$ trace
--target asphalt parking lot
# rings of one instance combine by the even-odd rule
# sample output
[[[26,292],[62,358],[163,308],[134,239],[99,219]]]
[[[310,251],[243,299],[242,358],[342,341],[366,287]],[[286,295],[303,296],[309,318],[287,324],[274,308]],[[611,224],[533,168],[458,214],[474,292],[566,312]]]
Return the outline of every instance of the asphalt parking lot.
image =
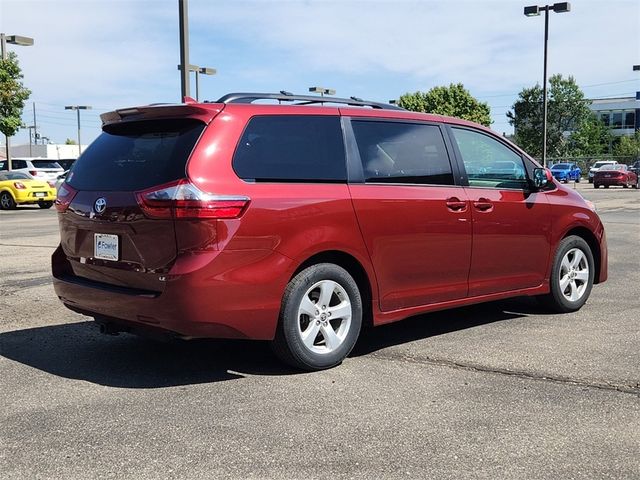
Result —
[[[519,299],[425,315],[373,330],[362,337],[352,355],[340,366],[329,371],[301,374],[280,365],[264,343],[232,341],[157,343],[126,335],[102,336],[90,320],[62,307],[51,286],[49,257],[59,241],[55,211],[29,207],[0,212],[0,473],[1,478],[493,478],[640,478],[640,192],[636,190],[598,189],[583,182],[576,187],[596,205],[607,229],[610,258],[608,283],[594,287],[590,300],[579,313],[549,315],[529,299]]]

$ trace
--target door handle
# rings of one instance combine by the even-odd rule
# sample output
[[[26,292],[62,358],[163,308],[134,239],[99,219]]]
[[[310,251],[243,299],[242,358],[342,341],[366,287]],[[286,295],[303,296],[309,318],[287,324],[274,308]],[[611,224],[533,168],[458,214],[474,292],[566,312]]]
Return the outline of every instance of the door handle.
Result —
[[[473,204],[476,209],[480,211],[487,212],[492,210],[493,208],[493,203],[489,200],[485,198],[481,198],[477,201],[474,201]]]
[[[461,201],[459,198],[455,197],[451,197],[446,200],[446,204],[448,209],[452,211],[459,212],[467,211],[466,210],[467,206],[467,202],[465,201]]]

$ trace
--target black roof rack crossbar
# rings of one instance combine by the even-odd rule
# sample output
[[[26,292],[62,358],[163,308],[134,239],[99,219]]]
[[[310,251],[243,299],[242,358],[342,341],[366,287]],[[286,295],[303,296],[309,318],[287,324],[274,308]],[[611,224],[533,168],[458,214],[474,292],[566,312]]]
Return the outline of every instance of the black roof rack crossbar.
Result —
[[[225,95],[213,103],[242,103],[249,104],[259,100],[276,100],[282,102],[301,102],[293,105],[303,105],[329,103],[336,104],[345,104],[350,106],[369,107],[376,109],[403,110],[402,108],[395,105],[377,102],[367,101],[354,97],[348,99],[325,96],[320,97],[316,96],[290,94],[289,92],[273,93],[260,93],[238,92]]]

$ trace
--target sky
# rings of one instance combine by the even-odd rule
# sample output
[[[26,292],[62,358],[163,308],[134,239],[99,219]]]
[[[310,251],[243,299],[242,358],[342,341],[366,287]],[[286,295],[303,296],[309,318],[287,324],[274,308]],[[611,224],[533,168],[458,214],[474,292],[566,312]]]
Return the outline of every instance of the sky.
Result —
[[[512,132],[505,115],[522,89],[542,82],[544,17],[524,17],[523,8],[529,0],[322,1],[318,0],[189,0],[190,63],[218,69],[215,76],[200,76],[200,99],[215,100],[228,92],[243,91],[306,93],[311,85],[335,89],[338,96],[352,96],[385,102],[406,93],[461,82],[473,96],[490,104],[495,132]],[[36,43],[29,47],[9,45],[8,49],[18,54],[26,86],[33,91],[23,114],[24,123],[32,126],[35,101],[38,131],[56,144],[77,136],[75,112],[63,110],[65,105],[90,105],[93,109],[81,112],[82,140],[86,144],[100,134],[100,114],[116,108],[180,100],[178,0],[0,0],[0,32],[32,37]],[[549,74],[573,75],[588,98],[630,96],[640,89],[640,73],[632,71],[632,65],[640,63],[640,0],[573,0],[570,13],[550,14],[549,43]],[[12,145],[30,142],[25,128],[14,137]],[[192,97],[196,90],[192,79]]]

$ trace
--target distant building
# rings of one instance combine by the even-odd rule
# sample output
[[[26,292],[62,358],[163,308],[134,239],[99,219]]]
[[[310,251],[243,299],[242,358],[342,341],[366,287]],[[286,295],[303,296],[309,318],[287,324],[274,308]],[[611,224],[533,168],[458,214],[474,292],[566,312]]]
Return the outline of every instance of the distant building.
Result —
[[[35,157],[46,158],[55,160],[68,159],[76,159],[79,155],[78,145],[56,144],[35,145],[23,144],[19,145],[11,145],[11,154],[12,158],[27,157]],[[0,150],[0,158],[4,159],[6,157],[4,144]],[[86,149],[88,145],[82,145],[82,152]]]
[[[593,99],[590,108],[604,123],[610,130],[613,135],[618,136],[633,135],[636,129],[640,129],[640,92],[638,92],[635,97],[629,97],[598,99]]]

